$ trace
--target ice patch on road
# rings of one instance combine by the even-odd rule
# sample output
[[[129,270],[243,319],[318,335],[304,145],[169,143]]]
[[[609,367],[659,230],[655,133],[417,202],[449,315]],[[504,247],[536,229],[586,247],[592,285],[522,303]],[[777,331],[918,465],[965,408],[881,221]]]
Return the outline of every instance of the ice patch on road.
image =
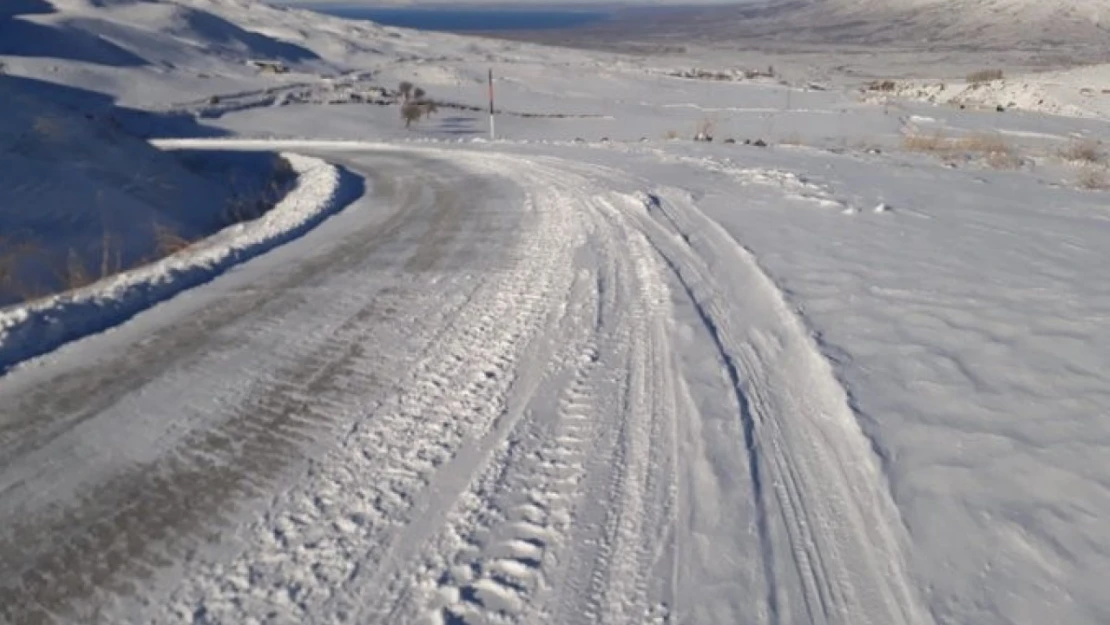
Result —
[[[51,351],[67,343],[118,325],[140,312],[185,290],[208,281],[235,265],[261,254],[306,232],[363,192],[360,179],[319,159],[284,153],[299,178],[295,188],[270,211],[258,219],[233,225],[177,253],[152,264],[121,273],[83,288],[0,311],[0,374],[23,361]]]

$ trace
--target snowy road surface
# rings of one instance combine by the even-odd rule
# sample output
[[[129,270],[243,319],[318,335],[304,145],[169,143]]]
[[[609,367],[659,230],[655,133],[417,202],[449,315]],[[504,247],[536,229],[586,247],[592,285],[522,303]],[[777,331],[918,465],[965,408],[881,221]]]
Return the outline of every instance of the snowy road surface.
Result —
[[[0,379],[0,621],[29,625],[40,623],[745,623],[914,624],[931,622],[908,568],[905,530],[876,458],[829,366],[801,321],[747,252],[688,198],[629,192],[650,185],[627,174],[559,159],[448,149],[384,148],[317,153],[367,177],[367,196],[304,237],[101,335],[73,344]]]

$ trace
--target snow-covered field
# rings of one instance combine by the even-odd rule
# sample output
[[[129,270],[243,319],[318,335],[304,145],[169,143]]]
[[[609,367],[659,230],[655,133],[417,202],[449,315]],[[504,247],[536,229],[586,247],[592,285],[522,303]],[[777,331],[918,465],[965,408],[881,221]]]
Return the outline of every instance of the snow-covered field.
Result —
[[[225,190],[189,184],[179,154],[283,152],[299,181],[273,210],[159,261],[58,296],[0,309],[0,471],[0,624],[187,623],[667,624],[1088,625],[1110,622],[1110,463],[1110,179],[1104,66],[1008,77],[992,88],[1005,102],[942,99],[912,90],[860,93],[858,76],[838,74],[835,48],[825,69],[776,64],[776,77],[748,77],[730,56],[709,49],[668,56],[626,56],[388,29],[232,0],[137,3],[21,0],[0,16],[0,59],[17,89],[41,99],[49,125],[0,145],[0,164],[17,163],[37,184],[0,170],[1,223],[97,239],[85,184],[106,186],[125,220],[164,210],[190,224],[187,207],[208,215]],[[439,103],[439,112],[405,129],[395,95],[399,81],[413,81]],[[193,194],[161,198],[123,174],[147,160]],[[498,140],[488,139],[485,72],[497,75]],[[1057,109],[1014,96],[1062,84]],[[89,177],[88,153],[64,154],[119,145]],[[260,74],[247,60],[281,61],[288,73]],[[117,116],[111,133],[87,124],[87,114]],[[0,105],[33,122],[36,112],[4,100]],[[1073,102],[1061,94],[1091,82]]]

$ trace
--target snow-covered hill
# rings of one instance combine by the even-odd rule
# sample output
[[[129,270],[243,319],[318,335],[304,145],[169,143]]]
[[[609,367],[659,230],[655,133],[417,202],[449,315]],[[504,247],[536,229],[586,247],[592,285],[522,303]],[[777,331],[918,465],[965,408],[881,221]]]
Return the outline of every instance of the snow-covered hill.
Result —
[[[331,67],[314,52],[300,45],[248,30],[202,7],[280,13],[275,10],[246,4],[153,2],[129,0],[21,0],[0,6],[0,307],[75,287],[157,258],[213,232],[254,211],[267,199],[276,199],[281,192],[268,170],[276,161],[263,154],[190,163],[150,146],[144,136],[182,134],[193,136],[211,134],[186,113],[122,106],[121,101],[160,103],[194,94],[205,70],[220,76],[211,88],[219,90],[259,77],[245,62],[255,57],[312,69]]]
[[[1110,4],[1099,0],[827,0],[816,5],[828,4],[830,9],[847,20],[863,20],[891,25],[891,35],[920,33],[919,38],[926,40],[962,40],[967,46],[1014,44],[1038,45],[1051,44],[1067,45],[1086,42],[1104,45],[1110,41]]]
[[[214,182],[189,171],[177,160],[124,131],[111,107],[99,104],[95,96],[74,90],[68,92],[73,101],[87,100],[87,107],[58,104],[60,90],[35,81],[0,75],[0,306],[69,286],[77,286],[158,255],[158,235],[192,241],[218,226],[228,193]]]
[[[1013,71],[973,92],[1067,115],[1077,111],[1026,100],[1037,80],[1059,80],[1058,101],[1082,108],[1086,118],[916,101],[898,85],[862,96],[841,60],[860,56],[889,72],[887,52],[901,45],[917,77],[995,60],[972,46],[1024,42],[1017,12],[1001,22],[951,5],[799,2],[702,14],[698,33],[727,32],[734,16],[768,39],[700,50],[679,33],[673,55],[621,56],[385,28],[238,0],[1,0],[0,234],[39,240],[5,250],[55,249],[55,261],[27,267],[69,279],[73,249],[88,273],[116,259],[108,224],[153,235],[151,222],[200,233],[227,191],[207,181],[227,151],[290,151],[301,181],[265,219],[225,229],[183,254],[208,260],[188,291],[160,288],[195,266],[176,262],[0,314],[0,563],[0,624],[185,623],[671,624],[780,623],[843,625],[1103,625],[1110,621],[1110,466],[1110,282],[1110,166],[1103,69],[1028,79]],[[790,36],[853,44],[807,46],[821,66],[811,82],[778,56],[753,65],[739,48]],[[438,114],[404,126],[394,90],[409,79],[442,103]],[[495,71],[498,140],[488,141],[486,77]],[[150,135],[173,135],[153,145],[202,152],[200,161],[153,150]],[[943,45],[920,39],[922,32],[954,37]]]
[[[1052,0],[1045,2],[1030,0],[763,0],[760,4],[707,8],[690,12],[672,24],[681,28],[690,38],[716,41],[759,40],[792,43],[812,42],[851,45],[883,45],[907,48],[941,48],[953,50],[1018,49],[1050,54],[1066,51],[1082,52],[1088,57],[1105,56],[1106,45],[1110,40],[1110,4],[1097,0]]]

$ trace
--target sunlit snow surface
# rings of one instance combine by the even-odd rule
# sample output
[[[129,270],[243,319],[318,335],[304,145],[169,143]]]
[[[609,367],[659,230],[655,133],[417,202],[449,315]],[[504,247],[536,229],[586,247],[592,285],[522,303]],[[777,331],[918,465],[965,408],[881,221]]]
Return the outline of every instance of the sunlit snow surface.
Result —
[[[951,103],[901,87],[889,94],[861,93],[857,78],[785,64],[774,78],[745,78],[736,57],[720,53],[625,57],[379,28],[235,1],[93,5],[58,1],[65,11],[26,19],[105,35],[120,63],[6,53],[7,71],[25,78],[107,91],[127,105],[194,119],[209,139],[166,127],[165,149],[273,150],[300,155],[301,201],[277,230],[242,228],[211,242],[229,249],[287,231],[283,246],[207,275],[208,282],[161,302],[122,325],[19,365],[0,380],[0,623],[594,623],[1095,624],[1110,620],[1103,580],[1110,576],[1110,285],[1110,192],[1094,188],[1107,164],[1073,157],[1109,134],[1104,93],[1066,86],[1107,81],[1106,67],[1042,76],[1007,75],[1004,99]],[[405,130],[395,106],[356,102],[410,80],[449,107]],[[488,140],[485,78],[495,72],[498,139]],[[245,61],[279,57],[290,73],[260,76]],[[81,295],[110,306],[126,276]],[[344,208],[332,206],[343,175],[362,179]],[[1058,93],[1059,109],[1013,96],[1013,92]],[[696,68],[729,74],[728,81],[677,77]],[[916,151],[926,138],[957,147]]]

